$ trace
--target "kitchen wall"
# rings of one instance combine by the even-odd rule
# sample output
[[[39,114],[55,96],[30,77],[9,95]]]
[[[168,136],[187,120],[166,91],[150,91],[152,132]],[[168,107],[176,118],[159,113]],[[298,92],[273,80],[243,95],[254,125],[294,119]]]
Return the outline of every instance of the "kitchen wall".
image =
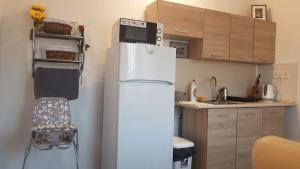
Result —
[[[143,17],[143,13],[146,6],[152,2],[152,0],[68,0],[61,1],[59,0],[28,0],[24,1],[12,0],[2,0],[4,4],[1,4],[2,22],[0,29],[0,164],[1,168],[10,169],[20,168],[21,166],[25,147],[28,140],[32,117],[32,111],[34,103],[33,88],[33,83],[31,75],[31,44],[29,40],[29,30],[32,24],[31,20],[28,15],[28,10],[31,4],[35,2],[40,2],[46,6],[48,15],[52,17],[63,19],[70,21],[76,21],[85,25],[87,40],[91,47],[87,53],[85,69],[83,75],[83,83],[80,89],[80,96],[78,100],[71,102],[71,106],[74,123],[78,125],[80,132],[80,164],[81,168],[100,169],[100,150],[101,140],[103,83],[105,54],[106,49],[110,46],[111,36],[111,26],[120,16],[139,19]],[[209,76],[214,75],[218,78],[219,84],[229,86],[231,94],[244,94],[247,86],[252,82],[255,75],[255,66],[251,65],[202,61],[178,60],[177,65],[176,89],[185,91],[189,83],[194,77],[199,81],[201,94],[209,94],[208,82]],[[47,152],[35,151],[31,154],[29,167],[32,169],[45,168],[43,169],[58,168],[65,169],[74,167],[72,149],[65,151],[61,151]],[[177,0],[177,2],[214,9],[244,15],[249,15],[250,0],[245,1],[235,0]]]
[[[300,1],[294,0],[285,1],[269,0],[256,0],[256,4],[267,4],[268,8],[268,17],[277,23],[276,55],[274,67],[270,66],[259,66],[257,69],[263,73],[270,72],[273,70],[276,72],[288,72],[288,78],[283,79],[273,78],[268,80],[278,85],[281,89],[281,93],[285,94],[282,99],[293,99],[297,102],[298,106],[300,102],[299,97],[299,91],[300,85],[299,81],[300,77],[299,68],[300,59],[299,54],[300,51],[299,46],[300,33],[299,31],[300,27],[300,23],[296,21],[298,16],[300,15],[299,7],[300,5]],[[300,112],[298,108],[289,108],[286,118],[286,136],[292,139],[296,140],[300,140]],[[293,85],[297,84],[297,86]]]
[[[255,65],[235,63],[214,62],[210,61],[198,61],[186,59],[177,59],[176,82],[176,91],[188,91],[190,83],[194,78],[198,84],[197,93],[198,95],[205,96],[211,98],[210,78],[214,75],[217,79],[217,87],[219,88],[224,87],[228,87],[229,95],[236,96],[246,96],[249,88],[255,82],[256,69]]]
[[[1,23],[2,15],[3,9],[2,11],[3,5],[3,1],[5,0],[0,0],[0,21]]]
[[[255,80],[256,70],[256,66],[251,64],[247,64],[227,62],[217,62],[213,61],[197,60],[184,59],[178,58],[176,64],[176,91],[181,91],[189,93],[190,84],[193,79],[195,79],[197,83],[197,94],[203,96],[210,98],[212,93],[210,86],[210,80],[213,75],[217,78],[217,88],[227,87],[229,90],[229,95],[238,96],[246,96],[248,92],[249,87],[251,87]],[[164,46],[169,46],[171,39],[164,39]],[[185,41],[178,41],[181,42],[187,42]]]

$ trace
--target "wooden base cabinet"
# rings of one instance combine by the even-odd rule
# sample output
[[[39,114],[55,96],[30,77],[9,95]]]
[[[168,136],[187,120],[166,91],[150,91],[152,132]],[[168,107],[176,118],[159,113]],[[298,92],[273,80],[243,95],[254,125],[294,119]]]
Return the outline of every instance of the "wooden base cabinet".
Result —
[[[283,136],[284,128],[284,118],[285,108],[281,107],[282,108],[271,107],[269,108],[264,108],[263,111],[263,136],[272,135],[278,136],[281,137]]]
[[[238,109],[237,120],[237,141],[236,162],[236,169],[252,169],[251,158],[252,152],[252,148],[256,140],[262,136],[262,109],[258,108],[240,108]]]
[[[189,139],[195,143],[195,148],[197,153],[193,160],[193,169],[231,169],[235,168],[236,141],[236,121],[237,111],[236,107],[231,109],[206,109],[200,110],[184,109],[183,128],[183,137]]]
[[[213,109],[195,109],[183,108],[183,137],[194,142],[195,146],[196,154],[193,158],[193,169],[252,169],[251,162],[252,149],[256,140],[261,137],[267,135],[273,135],[282,136],[283,130],[283,120],[285,108],[277,107],[272,107],[268,108],[235,108]]]
[[[208,169],[230,169],[235,168],[236,141],[236,126],[237,108],[231,109],[209,109],[208,112],[207,140],[207,159],[206,163]]]

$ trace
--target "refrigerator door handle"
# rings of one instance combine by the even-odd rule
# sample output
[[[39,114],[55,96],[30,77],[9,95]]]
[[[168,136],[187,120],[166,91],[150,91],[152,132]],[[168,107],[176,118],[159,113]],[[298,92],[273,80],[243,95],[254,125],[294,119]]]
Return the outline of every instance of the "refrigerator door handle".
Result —
[[[154,46],[152,45],[144,44],[145,51],[150,55],[152,55],[154,52]]]
[[[167,81],[155,80],[143,80],[133,79],[131,80],[122,81],[120,82],[127,83],[137,83],[152,84],[162,84],[171,85],[175,85],[172,83]]]

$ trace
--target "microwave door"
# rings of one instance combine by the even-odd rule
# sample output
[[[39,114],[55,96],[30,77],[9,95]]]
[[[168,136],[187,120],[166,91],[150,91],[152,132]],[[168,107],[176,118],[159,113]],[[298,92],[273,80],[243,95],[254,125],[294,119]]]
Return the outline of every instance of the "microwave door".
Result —
[[[146,28],[140,27],[131,26],[125,25],[120,25],[120,34],[119,38],[120,42],[137,43],[144,43],[156,45],[156,39],[157,29],[156,25],[154,28],[155,23],[150,23],[149,25],[148,23]]]

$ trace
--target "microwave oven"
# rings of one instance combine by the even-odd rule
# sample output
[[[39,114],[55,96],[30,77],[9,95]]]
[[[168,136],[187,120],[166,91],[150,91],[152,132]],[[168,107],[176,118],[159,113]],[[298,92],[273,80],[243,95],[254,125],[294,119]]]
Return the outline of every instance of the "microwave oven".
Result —
[[[161,46],[163,45],[163,28],[162,24],[137,20],[122,18],[120,18],[113,26],[113,30],[112,35],[113,39],[112,40],[112,46],[113,46],[118,43],[122,42],[133,43],[143,43]]]

